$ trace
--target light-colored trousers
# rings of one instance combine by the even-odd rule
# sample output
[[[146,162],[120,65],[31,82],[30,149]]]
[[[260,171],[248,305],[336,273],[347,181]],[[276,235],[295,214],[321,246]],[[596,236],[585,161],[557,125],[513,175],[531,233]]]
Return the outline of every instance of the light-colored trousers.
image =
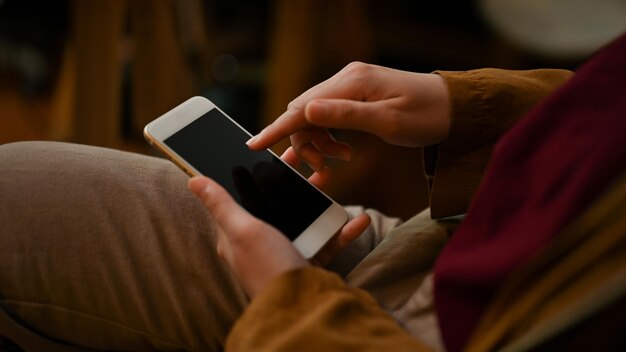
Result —
[[[215,229],[209,214],[186,188],[187,176],[169,162],[162,159],[108,149],[53,142],[23,142],[0,145],[0,351],[16,345],[27,351],[133,350],[221,350],[229,329],[245,307],[246,297],[215,251]],[[437,322],[432,309],[432,279],[430,272],[436,255],[446,240],[450,226],[432,221],[427,210],[401,225],[401,221],[361,207],[346,207],[352,216],[367,210],[372,217],[372,226],[331,264],[329,268],[343,275],[349,284],[367,289],[412,334],[437,348]]]

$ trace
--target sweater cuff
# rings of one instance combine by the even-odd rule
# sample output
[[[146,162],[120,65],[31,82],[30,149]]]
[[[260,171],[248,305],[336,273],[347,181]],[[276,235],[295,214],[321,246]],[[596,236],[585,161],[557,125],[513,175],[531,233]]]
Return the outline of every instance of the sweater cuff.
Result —
[[[429,181],[431,214],[433,218],[439,218],[463,214],[467,211],[470,202],[481,181],[495,144],[507,130],[536,104],[569,78],[573,73],[562,70],[545,70],[515,71],[496,69],[480,69],[469,71],[458,72],[450,71],[435,71],[445,79],[449,90],[452,118],[450,130],[447,140],[439,145],[424,148],[424,168]]]
[[[409,335],[381,308],[373,297],[363,290],[347,286],[339,276],[318,268],[306,267],[287,272],[277,278],[259,295],[254,299],[234,326],[229,335],[226,344],[226,351],[312,351],[379,350],[383,349],[423,351],[428,349]]]

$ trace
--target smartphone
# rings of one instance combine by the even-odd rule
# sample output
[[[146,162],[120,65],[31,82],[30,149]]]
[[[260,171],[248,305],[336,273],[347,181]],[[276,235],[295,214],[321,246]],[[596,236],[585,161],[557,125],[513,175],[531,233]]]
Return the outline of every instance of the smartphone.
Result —
[[[294,245],[305,258],[311,258],[332,238],[347,221],[348,217],[343,208],[314,186],[304,177],[283,161],[270,150],[252,151],[247,147],[246,142],[252,135],[205,97],[193,97],[146,125],[143,133],[149,143],[164,154],[190,176],[203,175],[210,177],[224,187],[238,203],[253,215],[272,225],[290,239]]]

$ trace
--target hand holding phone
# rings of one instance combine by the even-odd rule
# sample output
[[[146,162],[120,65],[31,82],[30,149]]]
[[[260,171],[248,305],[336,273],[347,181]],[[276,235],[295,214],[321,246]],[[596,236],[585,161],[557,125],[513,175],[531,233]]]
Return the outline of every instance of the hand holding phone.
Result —
[[[251,135],[207,99],[200,97],[194,97],[148,124],[144,130],[144,135],[151,144],[161,151],[190,175],[205,175],[213,179],[228,191],[233,198],[250,213],[273,226],[289,238],[305,258],[311,258],[340,230],[348,219],[344,209],[324,194],[269,150],[251,151],[245,143]]]
[[[249,296],[253,298],[260,292],[276,277],[285,272],[309,265],[308,263],[284,235],[268,224],[252,216],[236,203],[233,199],[220,185],[205,177],[194,177],[189,182],[189,188],[203,203],[213,216],[214,221],[218,224],[218,241],[217,250],[220,255],[227,263]]]

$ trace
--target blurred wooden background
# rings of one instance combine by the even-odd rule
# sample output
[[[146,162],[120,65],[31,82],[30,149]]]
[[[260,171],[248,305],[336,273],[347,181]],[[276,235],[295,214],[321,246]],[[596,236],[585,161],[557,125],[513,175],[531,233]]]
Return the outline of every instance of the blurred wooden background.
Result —
[[[357,60],[425,73],[435,69],[460,70],[483,67],[525,68],[536,66],[537,60],[505,43],[489,30],[472,2],[441,1],[429,4],[413,1],[306,0],[246,1],[186,0],[83,0],[44,2],[24,0],[0,0],[0,143],[22,140],[57,140],[89,144],[153,154],[143,141],[141,131],[145,124],[192,95],[206,95],[253,133],[279,115],[290,101],[311,86],[329,77],[351,61]],[[389,146],[366,134],[341,131],[338,136],[354,144],[355,156],[351,163],[335,163],[336,177],[328,193],[342,203],[362,204],[405,218],[427,205],[419,150]],[[29,66],[26,53],[30,53],[36,60]],[[286,143],[276,147],[279,152]]]

